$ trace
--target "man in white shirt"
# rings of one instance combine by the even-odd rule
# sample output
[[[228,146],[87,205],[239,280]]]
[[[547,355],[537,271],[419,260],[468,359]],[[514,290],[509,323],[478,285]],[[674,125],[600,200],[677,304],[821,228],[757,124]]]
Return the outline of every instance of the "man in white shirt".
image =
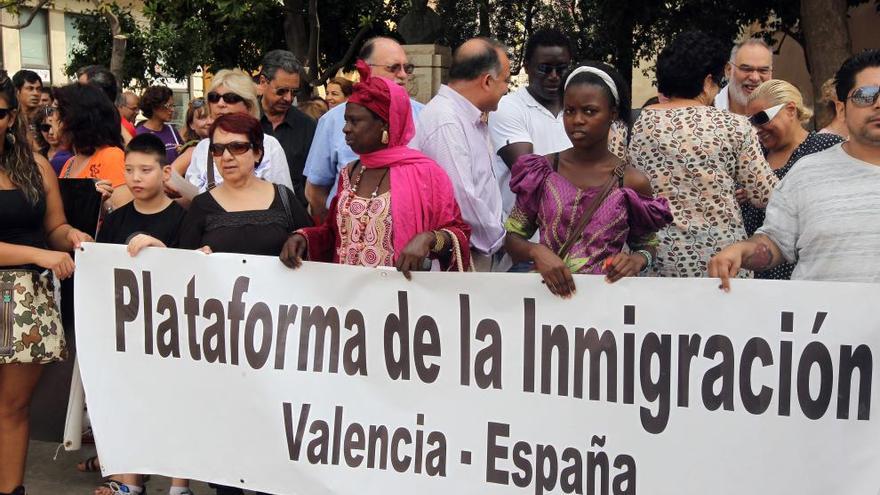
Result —
[[[571,43],[566,35],[556,29],[543,29],[534,33],[527,42],[525,49],[525,70],[529,77],[529,85],[503,97],[498,105],[498,109],[489,116],[489,127],[494,149],[498,156],[495,161],[495,170],[502,196],[504,216],[508,215],[513,206],[515,198],[509,188],[510,168],[521,155],[532,153],[546,155],[569,148],[571,144],[565,132],[562,117],[562,96],[561,85],[571,65]]]
[[[725,76],[729,83],[716,95],[714,107],[742,115],[747,115],[746,108],[749,95],[762,83],[772,78],[772,52],[769,46],[762,40],[758,38],[750,38],[736,45],[731,52],[730,60],[725,68]]]
[[[438,93],[425,107],[420,115],[413,146],[435,160],[449,174],[464,221],[470,225],[472,230],[470,241],[472,266],[478,271],[492,271],[501,256],[496,256],[503,244],[505,233],[503,225],[501,196],[493,170],[494,153],[484,115],[496,109],[501,98],[507,91],[510,74],[510,64],[503,45],[478,37],[466,42],[455,51],[449,73],[449,83],[441,87]]]

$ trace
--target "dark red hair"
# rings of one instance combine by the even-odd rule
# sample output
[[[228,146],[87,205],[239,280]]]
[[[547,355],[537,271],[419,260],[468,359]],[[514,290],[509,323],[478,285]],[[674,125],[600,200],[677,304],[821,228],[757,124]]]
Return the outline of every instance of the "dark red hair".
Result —
[[[247,136],[249,141],[252,145],[255,152],[259,152],[263,151],[264,132],[260,123],[256,118],[246,113],[240,112],[220,116],[215,120],[210,129],[209,138],[212,145],[215,130],[219,128],[229,133],[239,134]]]

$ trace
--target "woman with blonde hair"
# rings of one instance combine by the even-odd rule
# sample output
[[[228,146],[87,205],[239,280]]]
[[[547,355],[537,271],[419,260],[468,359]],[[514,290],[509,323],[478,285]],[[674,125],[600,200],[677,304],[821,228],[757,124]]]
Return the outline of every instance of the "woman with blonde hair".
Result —
[[[831,77],[822,84],[822,93],[818,103],[822,110],[816,115],[817,127],[821,127],[820,134],[830,133],[838,135],[848,140],[848,131],[843,113],[844,105],[837,97],[835,79]]]
[[[234,113],[246,113],[257,119],[260,119],[260,104],[257,97],[255,85],[250,76],[240,69],[225,69],[219,71],[213,78],[206,98],[211,116],[215,119],[222,115]],[[252,172],[261,179],[293,189],[290,172],[285,154],[278,140],[267,134],[264,140],[264,153]],[[223,179],[219,171],[210,159],[209,148],[209,138],[201,140],[194,150],[190,164],[186,171],[186,179],[198,188],[199,192],[204,192],[218,185]],[[212,166],[208,167],[209,162]]]
[[[771,79],[761,84],[749,97],[747,108],[750,123],[755,127],[765,156],[775,175],[780,179],[784,178],[799,159],[807,155],[822,151],[843,141],[841,137],[834,134],[809,132],[803,127],[812,118],[813,112],[805,106],[802,95],[796,87],[786,81]],[[750,237],[763,224],[765,210],[744,202],[742,209],[746,232]],[[782,265],[768,271],[755,273],[756,278],[789,280],[795,265]]]

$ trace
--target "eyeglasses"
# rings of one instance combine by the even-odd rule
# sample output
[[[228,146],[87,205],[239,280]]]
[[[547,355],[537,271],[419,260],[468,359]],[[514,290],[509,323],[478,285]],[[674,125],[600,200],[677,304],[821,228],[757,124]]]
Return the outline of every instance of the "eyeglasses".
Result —
[[[0,108],[0,119],[4,119],[5,118],[11,113],[12,109],[8,108]]]
[[[50,132],[52,128],[51,124],[47,124],[43,123],[36,126],[37,130],[41,132]]]
[[[880,95],[880,86],[864,86],[857,89],[847,98],[852,101],[854,106],[863,108],[875,104],[878,100],[878,95]]]
[[[173,111],[175,107],[174,103],[167,103],[162,105],[161,104],[160,108],[171,111]]]
[[[557,65],[547,64],[538,64],[536,67],[536,71],[539,75],[544,76],[548,76],[555,71],[558,76],[562,77],[568,72],[570,67],[569,64],[561,64]]]
[[[769,108],[765,110],[756,113],[750,117],[749,116],[749,121],[753,126],[758,127],[765,125],[771,121],[779,112],[786,104],[784,103]]]
[[[732,66],[743,72],[748,73],[756,72],[761,76],[769,76],[772,72],[772,67],[767,66],[759,67],[754,67],[747,65],[738,65],[731,63]]]
[[[294,93],[300,89],[298,88],[292,88],[281,87],[277,88],[272,88],[275,95],[281,97],[285,96],[289,94]]]
[[[385,65],[369,64],[370,66],[377,67],[382,67],[386,69],[390,73],[396,74],[402,69],[405,73],[409,75],[413,74],[415,68],[415,64],[403,64],[398,63],[391,65]]]
[[[251,143],[247,142],[240,142],[223,143],[211,143],[210,148],[211,154],[215,157],[221,157],[227,149],[231,155],[236,156],[244,154],[253,147]]]
[[[220,94],[214,91],[210,91],[207,96],[207,100],[211,103],[214,104],[218,103],[221,99],[226,103],[231,105],[243,102],[244,98],[236,93],[230,92]]]

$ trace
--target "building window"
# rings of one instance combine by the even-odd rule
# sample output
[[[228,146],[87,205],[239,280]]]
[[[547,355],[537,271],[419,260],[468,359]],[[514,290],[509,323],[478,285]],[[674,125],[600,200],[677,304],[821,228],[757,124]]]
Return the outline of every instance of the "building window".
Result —
[[[47,15],[45,10],[40,10],[33,19],[30,25],[20,30],[21,58],[22,66],[26,68],[39,68],[48,69],[50,65],[47,22]],[[21,9],[19,16],[21,20],[25,20],[31,13],[31,9]]]

